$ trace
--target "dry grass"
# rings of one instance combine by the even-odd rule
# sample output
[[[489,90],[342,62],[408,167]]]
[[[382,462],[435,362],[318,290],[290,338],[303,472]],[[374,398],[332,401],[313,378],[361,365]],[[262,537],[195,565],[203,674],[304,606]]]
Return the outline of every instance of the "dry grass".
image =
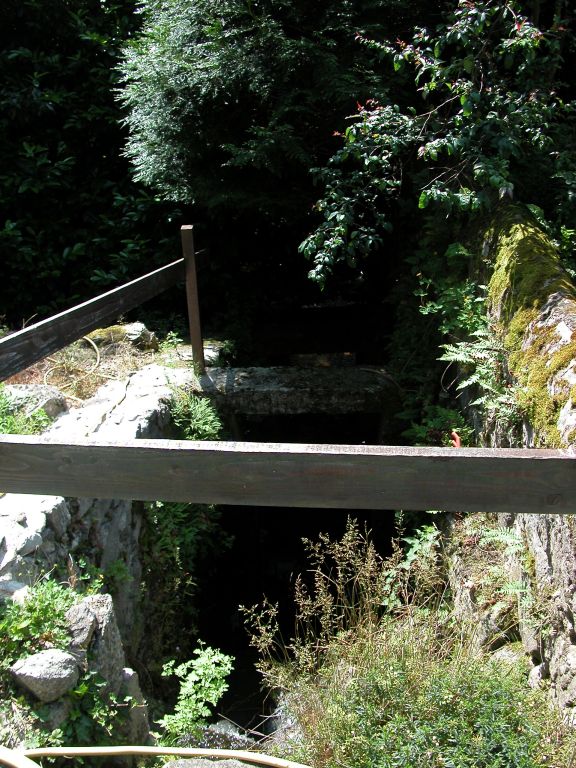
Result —
[[[187,364],[186,359],[189,355],[186,345],[182,345],[182,351],[178,348],[156,351],[139,349],[129,342],[123,341],[96,347],[88,341],[81,339],[38,362],[6,380],[5,384],[46,384],[58,388],[74,405],[91,397],[104,384],[111,380],[123,380],[134,372],[150,364],[155,363],[173,366]]]

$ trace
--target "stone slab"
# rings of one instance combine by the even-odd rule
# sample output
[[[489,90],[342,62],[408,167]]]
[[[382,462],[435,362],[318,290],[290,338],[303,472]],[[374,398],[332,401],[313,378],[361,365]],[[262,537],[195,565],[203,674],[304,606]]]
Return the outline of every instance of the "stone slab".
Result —
[[[229,412],[248,415],[333,414],[367,413],[384,414],[398,410],[400,392],[397,384],[383,368],[351,366],[347,367],[313,368],[281,367],[221,368],[208,368],[205,375],[199,377],[199,391],[212,397],[222,409]]]

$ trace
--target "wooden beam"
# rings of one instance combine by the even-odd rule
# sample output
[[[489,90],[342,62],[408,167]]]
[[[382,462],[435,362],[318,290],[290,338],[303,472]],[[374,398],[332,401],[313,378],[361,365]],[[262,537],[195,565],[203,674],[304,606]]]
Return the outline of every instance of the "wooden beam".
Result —
[[[122,314],[164,291],[185,277],[184,259],[181,258],[173,262],[92,299],[10,335],[0,340],[0,381],[22,370],[48,355],[64,347],[95,329],[115,321]]]
[[[181,229],[181,239],[183,255],[185,266],[186,291],[189,327],[193,361],[198,376],[204,374],[206,370],[201,327],[197,279],[197,274],[192,225],[183,225]]]
[[[63,442],[45,437],[2,435],[0,439],[0,490],[6,492],[48,494],[83,497],[178,501],[239,505],[389,510],[401,509],[570,514],[576,512],[576,462],[573,454],[558,450],[417,448],[411,447],[279,444],[138,440],[120,444],[87,441]]]

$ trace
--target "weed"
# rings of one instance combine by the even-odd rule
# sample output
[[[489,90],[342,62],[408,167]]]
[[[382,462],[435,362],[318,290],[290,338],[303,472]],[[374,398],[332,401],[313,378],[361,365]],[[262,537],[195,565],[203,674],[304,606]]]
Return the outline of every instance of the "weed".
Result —
[[[41,409],[35,411],[30,414],[26,414],[16,408],[9,397],[6,393],[4,386],[0,384],[0,433],[5,434],[37,434],[47,429],[51,422],[50,417]]]
[[[483,416],[486,432],[504,432],[509,436],[510,442],[514,442],[514,436],[522,422],[523,413],[519,401],[516,388],[511,382],[507,367],[507,355],[504,345],[493,331],[486,325],[474,331],[469,340],[443,346],[444,352],[440,360],[457,363],[464,376],[457,386],[458,391],[469,390],[476,393],[469,405],[478,409]]]
[[[144,617],[145,641],[142,646],[143,660],[151,674],[157,672],[170,649],[177,646],[180,658],[189,653],[189,643],[194,637],[195,612],[193,599],[196,589],[196,570],[199,558],[230,545],[230,537],[223,532],[219,522],[219,511],[213,506],[158,501],[145,505],[141,543],[143,566],[142,596],[145,609]],[[181,630],[184,623],[188,626],[188,632],[183,635]]]
[[[183,390],[174,390],[170,406],[173,422],[180,431],[184,439],[191,440],[220,440],[224,429],[221,419],[211,400]]]
[[[233,658],[215,649],[201,645],[193,651],[195,658],[177,666],[171,661],[165,664],[163,670],[163,676],[176,676],[180,681],[180,689],[174,713],[163,717],[159,723],[163,730],[160,738],[163,745],[174,745],[194,734],[201,726],[205,725],[211,713],[211,707],[215,706],[228,688],[226,679],[232,670]]]
[[[515,613],[519,600],[523,601],[527,599],[526,585],[520,576],[520,570],[513,567],[513,563],[521,561],[525,552],[525,547],[521,537],[514,529],[500,526],[494,516],[479,513],[459,519],[454,525],[452,539],[453,545],[467,579],[473,586],[475,602],[479,609],[483,610],[500,602],[507,604],[510,611]]]
[[[83,745],[113,745],[118,742],[118,717],[121,711],[127,711],[130,704],[127,700],[121,706],[115,696],[108,691],[108,684],[95,672],[89,670],[83,674],[75,688],[66,695],[65,700],[69,707],[69,713],[62,725],[51,733],[51,745],[55,746],[59,744],[66,745],[74,744]],[[33,708],[33,712],[41,723],[49,723],[50,709],[41,705]]]
[[[423,410],[421,421],[412,423],[410,428],[402,433],[412,444],[422,446],[451,446],[451,431],[456,431],[460,437],[463,446],[473,445],[474,429],[468,425],[462,413],[455,410],[436,405],[426,405]]]
[[[290,644],[281,648],[280,658],[265,657],[261,665],[268,685],[282,692],[283,708],[296,727],[282,744],[283,756],[321,768],[366,768],[401,768],[450,766],[454,768],[535,768],[546,765],[568,768],[575,737],[550,710],[541,691],[532,691],[526,686],[525,671],[481,652],[475,643],[471,628],[450,613],[449,595],[440,580],[439,532],[431,526],[406,538],[407,555],[398,548],[387,561],[371,555],[371,544],[350,525],[341,543],[326,540],[309,547],[316,604],[306,592],[295,595],[305,627]],[[489,544],[505,548],[517,545],[505,532],[496,532]],[[274,636],[262,634],[254,640],[266,639],[262,651],[272,653]],[[276,612],[267,606],[262,626],[273,626]],[[370,583],[369,594],[356,586]]]
[[[41,580],[31,589],[23,602],[10,602],[0,605],[0,671],[5,670],[18,659],[24,655],[31,654],[50,647],[66,649],[69,639],[65,614],[78,598],[70,589],[48,578]]]
[[[284,647],[277,633],[277,608],[266,602],[263,607],[241,608],[252,636],[252,642],[263,658],[259,666],[265,677],[275,669],[275,654],[280,647],[287,658],[294,658],[294,668],[311,673],[321,668],[331,648],[335,637],[353,636],[378,627],[382,616],[403,611],[408,599],[417,600],[422,604],[438,604],[443,598],[443,568],[438,553],[439,533],[433,526],[405,540],[409,554],[407,560],[403,549],[395,541],[393,554],[385,561],[377,552],[366,531],[360,532],[357,521],[350,518],[341,541],[331,541],[326,534],[321,534],[318,542],[303,540],[312,567],[306,576],[298,576],[295,587],[296,621],[295,637]]]
[[[172,351],[176,349],[184,343],[182,338],[177,332],[173,331],[168,331],[165,336],[163,340],[159,344],[160,351],[165,352]]]

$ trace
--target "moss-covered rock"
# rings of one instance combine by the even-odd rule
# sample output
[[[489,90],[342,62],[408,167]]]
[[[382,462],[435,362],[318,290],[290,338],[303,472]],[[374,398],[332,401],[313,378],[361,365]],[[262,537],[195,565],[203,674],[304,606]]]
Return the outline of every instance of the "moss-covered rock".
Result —
[[[520,386],[520,400],[524,410],[527,444],[540,447],[568,446],[576,436],[576,291],[561,263],[555,246],[526,208],[508,207],[498,213],[486,235],[484,249],[492,268],[492,274],[488,287],[488,308],[491,319],[501,334],[508,354],[510,372]]]

